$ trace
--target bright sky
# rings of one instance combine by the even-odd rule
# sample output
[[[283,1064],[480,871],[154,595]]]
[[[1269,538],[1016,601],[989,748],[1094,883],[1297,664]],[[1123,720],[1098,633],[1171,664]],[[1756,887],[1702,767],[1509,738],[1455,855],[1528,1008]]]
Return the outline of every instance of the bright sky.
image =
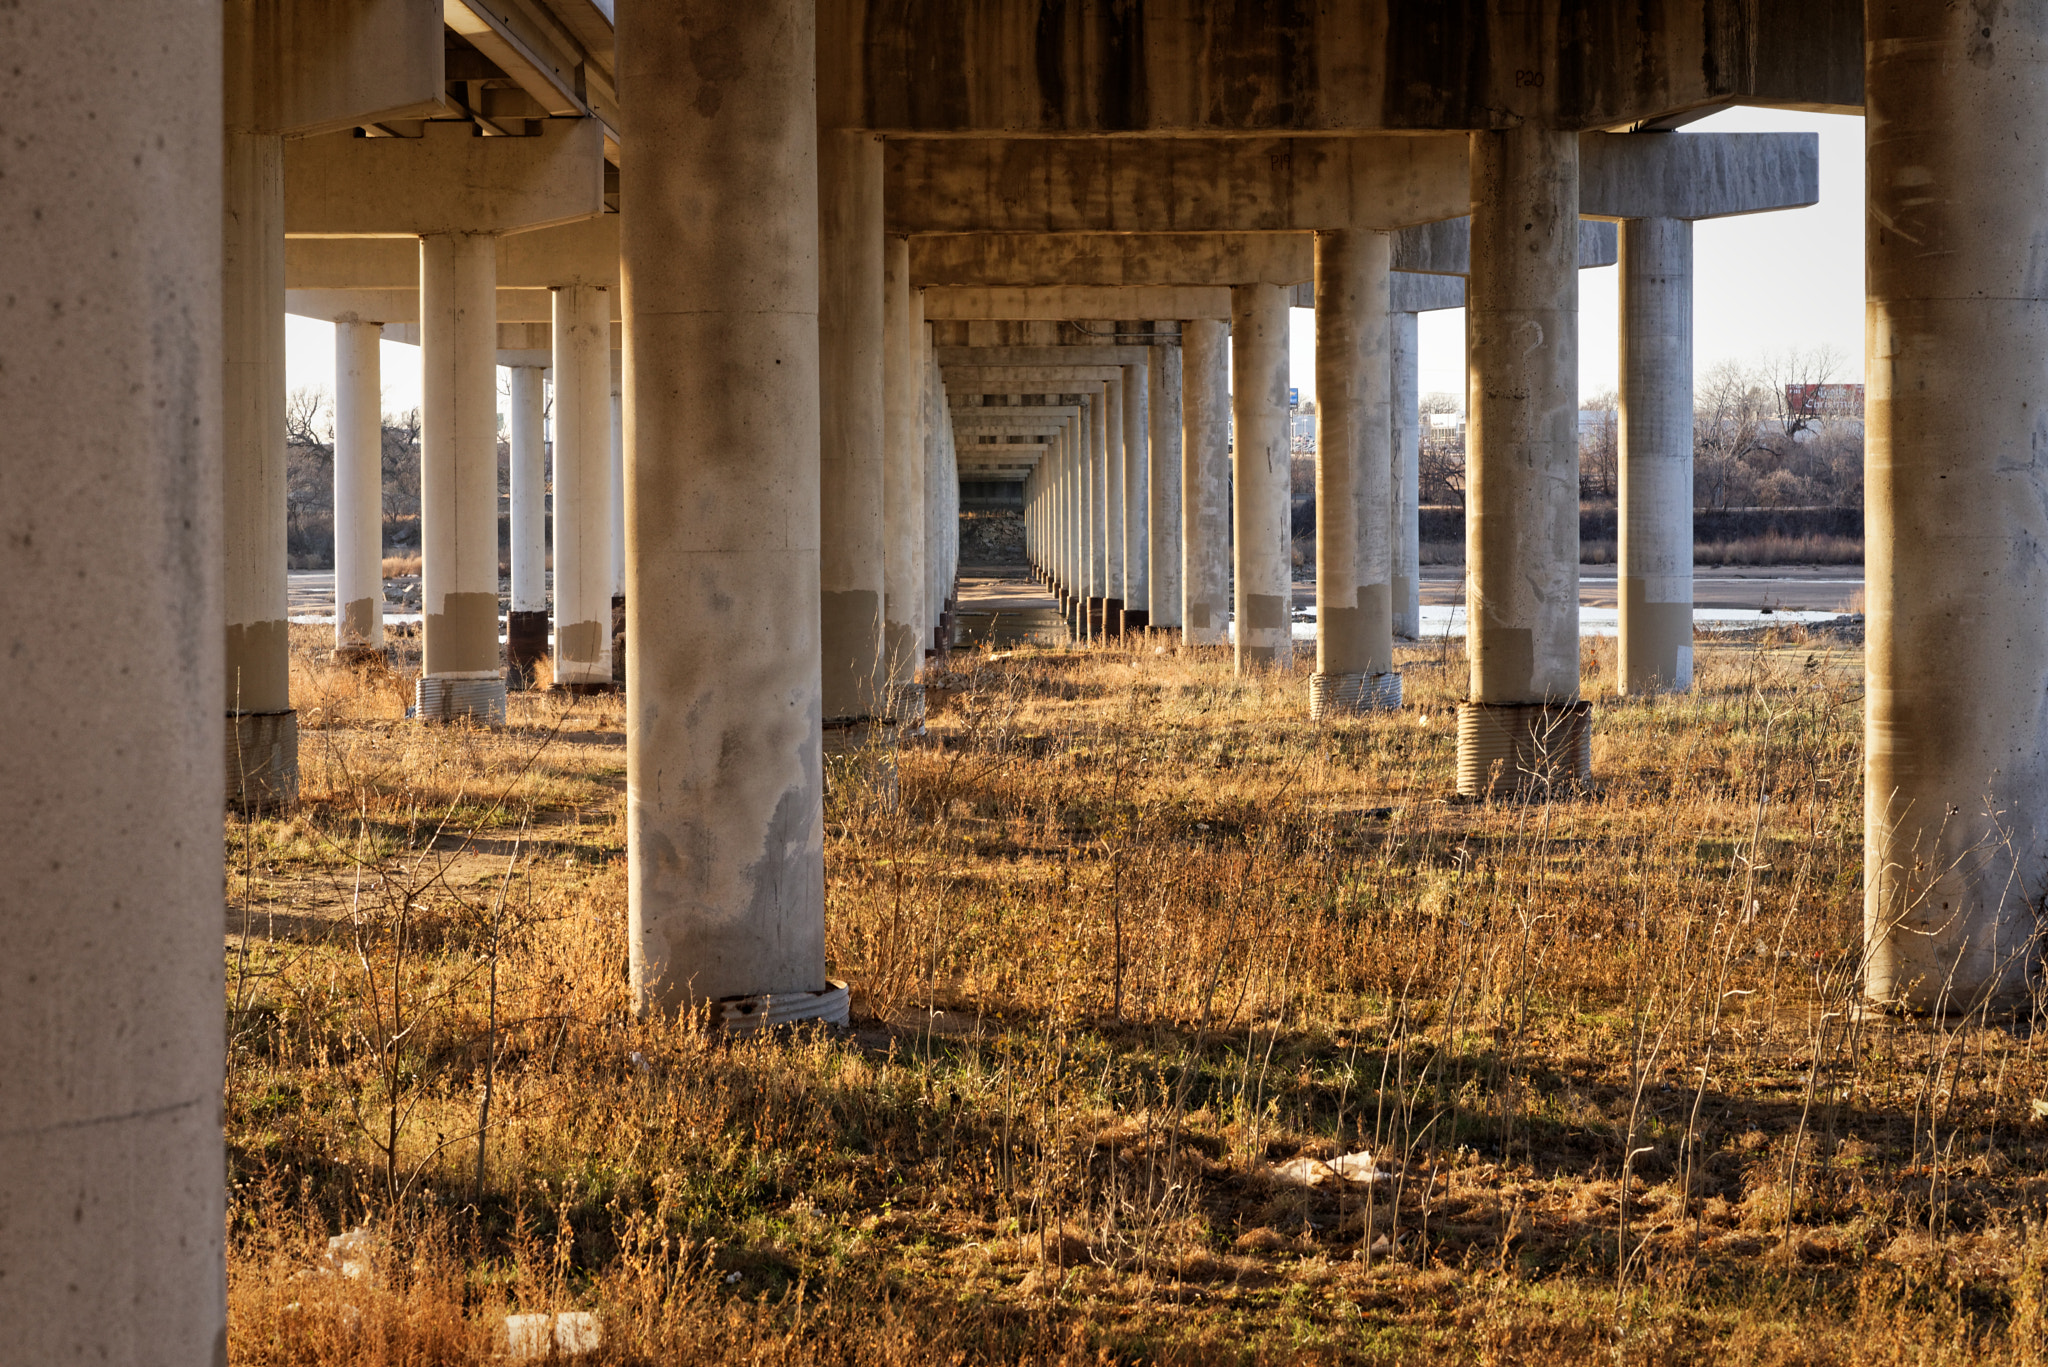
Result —
[[[1812,131],[1820,135],[1821,202],[1807,209],[1700,222],[1695,229],[1695,373],[1701,375],[1726,358],[1754,365],[1772,352],[1829,345],[1844,359],[1837,381],[1858,382],[1863,378],[1863,126],[1861,117],[1740,108],[1704,118],[1673,137],[1697,131],[1743,132]],[[1617,388],[1618,270],[1612,267],[1580,272],[1580,395],[1589,396]],[[1449,392],[1463,402],[1464,312],[1456,309],[1420,315],[1420,392]],[[293,317],[288,320],[288,385],[333,388],[333,326]],[[420,403],[420,356],[417,348],[388,342],[382,346],[384,409],[399,412]],[[1293,381],[1305,398],[1314,396],[1313,311],[1294,310],[1291,345]]]

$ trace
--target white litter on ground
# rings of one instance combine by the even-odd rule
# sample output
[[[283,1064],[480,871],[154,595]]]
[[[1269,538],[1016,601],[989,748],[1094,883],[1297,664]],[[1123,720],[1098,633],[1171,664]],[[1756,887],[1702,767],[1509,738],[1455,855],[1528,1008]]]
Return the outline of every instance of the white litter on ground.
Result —
[[[508,1356],[514,1360],[545,1359],[552,1351],[566,1357],[596,1352],[601,1345],[601,1331],[598,1316],[590,1312],[564,1312],[559,1314],[538,1313],[507,1316],[506,1321]]]

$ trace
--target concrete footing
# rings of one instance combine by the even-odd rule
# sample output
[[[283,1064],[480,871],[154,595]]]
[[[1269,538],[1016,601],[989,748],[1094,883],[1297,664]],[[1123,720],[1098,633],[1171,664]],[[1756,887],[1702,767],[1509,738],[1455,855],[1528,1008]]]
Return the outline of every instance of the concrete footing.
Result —
[[[415,718],[423,722],[444,722],[466,720],[485,725],[501,725],[505,723],[507,687],[504,677],[494,674],[481,676],[438,675],[423,677],[416,684]]]
[[[230,807],[247,813],[270,812],[295,804],[299,793],[298,728],[295,709],[276,712],[226,714],[226,799]]]
[[[1402,676],[1397,672],[1378,673],[1315,673],[1310,680],[1310,710],[1312,719],[1319,721],[1331,716],[1397,709],[1402,705]]]
[[[1125,600],[1121,598],[1104,598],[1100,628],[1104,636],[1116,636],[1122,633],[1125,610]]]
[[[1120,629],[1123,633],[1138,633],[1148,629],[1150,620],[1149,610],[1126,608],[1122,613]]]
[[[536,665],[549,655],[550,614],[544,609],[537,611],[510,611],[507,618],[507,671],[506,680],[508,688],[521,690],[533,687]]]
[[[1584,701],[1553,704],[1499,704],[1468,702],[1459,704],[1457,793],[1464,797],[1545,796],[1590,785],[1591,707]]]

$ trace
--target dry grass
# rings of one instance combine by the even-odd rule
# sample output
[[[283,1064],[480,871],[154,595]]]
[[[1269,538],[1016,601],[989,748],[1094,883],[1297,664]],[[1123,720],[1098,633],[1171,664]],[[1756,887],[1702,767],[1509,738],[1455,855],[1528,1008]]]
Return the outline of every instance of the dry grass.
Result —
[[[1698,690],[1686,699],[1615,701],[1611,641],[1587,646],[1601,795],[1552,805],[1461,805],[1447,800],[1463,664],[1453,643],[1405,653],[1407,711],[1317,728],[1306,719],[1306,672],[1235,680],[1221,652],[1033,651],[955,661],[925,745],[897,754],[897,794],[840,784],[826,816],[832,968],[858,989],[854,1036],[731,1043],[625,1012],[618,702],[517,696],[504,733],[407,726],[395,686],[302,660],[307,804],[290,818],[234,828],[230,939],[231,1349],[235,1363],[482,1362],[503,1351],[504,1313],[584,1307],[604,1317],[603,1363],[1159,1361],[2040,1363],[2044,1356],[2048,1142],[2029,1112],[2048,1080],[2034,1032],[2004,1023],[1874,1021],[1851,1012],[1860,912],[1860,683],[1857,663],[1792,634],[1748,650],[1701,646]],[[1289,1185],[1277,1163],[1373,1150],[1391,1179],[1345,1190]],[[369,1254],[349,1277],[325,1259],[326,1238],[367,1222]]]

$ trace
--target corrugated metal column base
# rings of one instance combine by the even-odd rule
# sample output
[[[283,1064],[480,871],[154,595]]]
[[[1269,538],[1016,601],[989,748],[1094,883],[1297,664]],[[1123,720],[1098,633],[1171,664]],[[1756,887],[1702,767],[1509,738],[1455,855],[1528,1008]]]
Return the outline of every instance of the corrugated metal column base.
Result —
[[[1402,678],[1396,671],[1378,674],[1355,673],[1313,674],[1310,680],[1311,719],[1320,720],[1330,716],[1398,709],[1402,704]]]
[[[424,722],[443,722],[464,719],[485,725],[504,725],[506,718],[506,684],[503,677],[494,675],[479,677],[451,676],[424,676],[416,682],[415,718]]]
[[[1590,786],[1591,705],[1586,701],[1563,704],[1492,704],[1467,702],[1459,705],[1457,793],[1470,797],[1525,795],[1539,797]]]
[[[817,992],[764,994],[716,1001],[712,1006],[713,1028],[732,1033],[751,1033],[779,1026],[814,1021],[841,1028],[848,1027],[850,1011],[850,993],[846,984],[829,980],[826,989]]]
[[[231,808],[249,813],[276,811],[290,806],[297,801],[299,789],[299,737],[295,710],[269,713],[228,713],[226,719],[226,801]]]

